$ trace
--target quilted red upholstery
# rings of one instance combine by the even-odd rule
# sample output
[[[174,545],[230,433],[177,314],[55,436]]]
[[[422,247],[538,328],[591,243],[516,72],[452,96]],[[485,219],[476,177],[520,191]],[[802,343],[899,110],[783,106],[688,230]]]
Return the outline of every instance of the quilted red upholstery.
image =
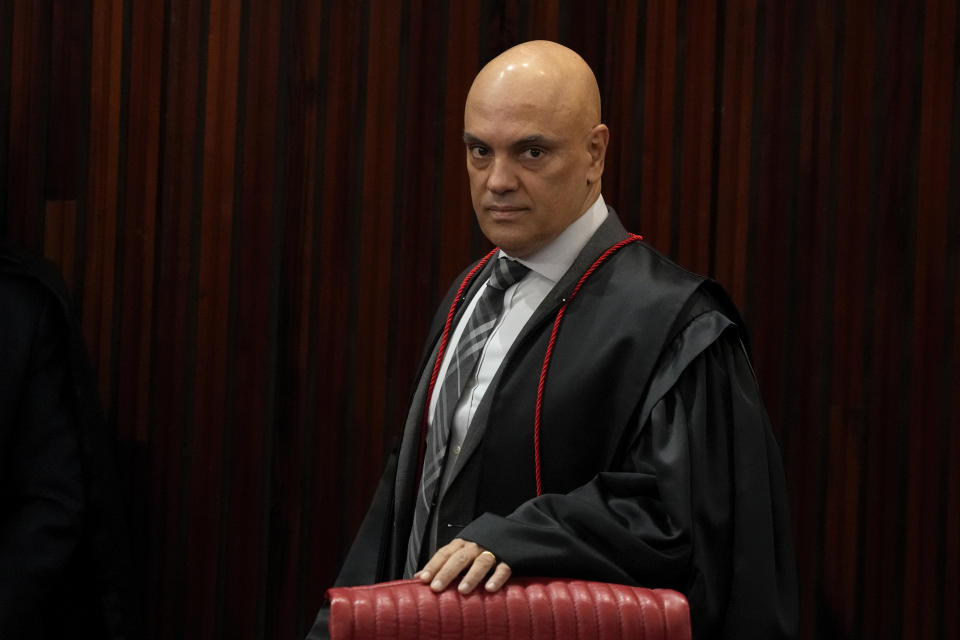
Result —
[[[514,578],[499,592],[491,594],[479,590],[465,597],[452,588],[437,594],[417,580],[395,581],[366,586],[333,588],[328,591],[331,606],[329,622],[331,640],[361,640],[378,639],[405,640],[449,640],[482,638],[552,640],[556,639],[641,640],[690,640],[691,631],[687,601],[683,595],[674,591],[568,579]]]

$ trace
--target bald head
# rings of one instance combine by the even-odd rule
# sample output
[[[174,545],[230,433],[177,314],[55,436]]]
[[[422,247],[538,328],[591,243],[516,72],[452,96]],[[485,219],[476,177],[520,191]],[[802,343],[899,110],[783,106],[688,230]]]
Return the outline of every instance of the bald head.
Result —
[[[587,64],[576,52],[558,43],[540,40],[523,43],[510,48],[489,62],[477,75],[467,97],[467,108],[507,102],[526,102],[531,105],[554,109],[581,126],[591,127],[601,123],[601,101],[599,89],[593,72]]]
[[[577,53],[554,42],[532,41],[511,48],[488,63],[477,76],[469,92],[464,110],[464,137],[473,203],[482,232],[495,244],[514,257],[526,257],[545,247],[598,200],[609,132],[601,122],[600,92],[591,69]]]

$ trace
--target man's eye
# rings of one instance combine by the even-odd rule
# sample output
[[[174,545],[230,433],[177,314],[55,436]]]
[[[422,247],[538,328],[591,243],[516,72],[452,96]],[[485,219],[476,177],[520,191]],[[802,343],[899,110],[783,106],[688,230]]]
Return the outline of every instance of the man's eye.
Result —
[[[534,148],[529,148],[524,151],[523,155],[528,158],[535,159],[542,157],[545,152],[542,148],[532,147]]]
[[[488,149],[484,147],[476,145],[473,145],[468,148],[473,158],[482,158],[486,157],[489,153]]]

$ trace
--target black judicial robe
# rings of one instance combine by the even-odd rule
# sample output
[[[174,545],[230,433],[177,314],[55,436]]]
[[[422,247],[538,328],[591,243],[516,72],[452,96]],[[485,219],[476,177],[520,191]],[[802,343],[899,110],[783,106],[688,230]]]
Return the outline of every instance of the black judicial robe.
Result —
[[[555,315],[579,279],[601,253],[627,235],[613,211],[521,332],[477,411],[468,436],[477,440],[436,506],[438,546],[457,536],[479,543],[511,566],[515,575],[563,576],[679,590],[689,598],[695,638],[787,638],[797,635],[796,584],[787,499],[781,460],[747,355],[738,314],[719,285],[681,269],[641,241],[625,246],[594,272],[566,310],[546,380],[541,445],[544,495],[536,497],[533,445],[534,414],[540,370]],[[416,441],[438,337],[459,278],[438,311],[399,453],[391,458],[373,503],[341,571],[338,584],[364,584],[401,577],[416,484]],[[487,267],[474,280],[470,296],[486,278]]]
[[[115,470],[114,450],[100,413],[80,336],[70,316],[69,306],[59,275],[51,264],[0,244],[0,638],[39,639],[51,638],[114,639],[136,637],[130,597],[129,553]]]

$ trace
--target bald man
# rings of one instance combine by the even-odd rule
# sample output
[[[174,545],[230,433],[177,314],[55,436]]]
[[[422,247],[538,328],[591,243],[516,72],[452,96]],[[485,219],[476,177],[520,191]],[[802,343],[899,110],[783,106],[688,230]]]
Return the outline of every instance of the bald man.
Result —
[[[499,249],[456,279],[435,318],[398,454],[392,456],[370,510],[337,581],[346,586],[414,576],[435,590],[498,591],[512,575],[559,576],[677,589],[688,597],[695,637],[782,638],[796,635],[796,589],[783,469],[741,337],[743,323],[718,284],[679,268],[625,230],[600,193],[609,132],[600,119],[600,95],[592,70],[575,52],[555,43],[539,41],[520,44],[495,58],[478,73],[466,100],[463,138],[474,209],[482,231]],[[320,615],[311,637],[322,637],[325,619]]]

